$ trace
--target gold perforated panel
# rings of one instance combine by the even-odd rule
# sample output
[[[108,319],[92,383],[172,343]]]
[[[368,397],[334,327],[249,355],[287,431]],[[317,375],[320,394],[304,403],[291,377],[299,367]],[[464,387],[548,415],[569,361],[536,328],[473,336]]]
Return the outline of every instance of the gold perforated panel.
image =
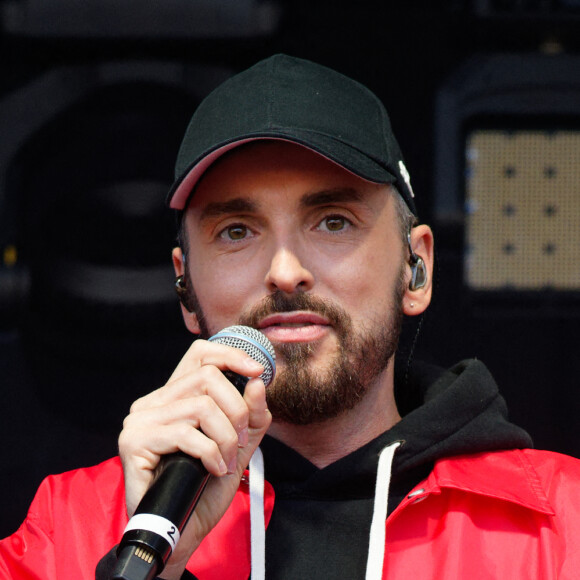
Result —
[[[476,130],[469,135],[466,150],[466,233],[465,278],[467,285],[477,290],[497,290],[507,288],[519,290],[538,290],[548,288],[559,290],[580,290],[580,131],[544,131],[520,130],[516,131]]]

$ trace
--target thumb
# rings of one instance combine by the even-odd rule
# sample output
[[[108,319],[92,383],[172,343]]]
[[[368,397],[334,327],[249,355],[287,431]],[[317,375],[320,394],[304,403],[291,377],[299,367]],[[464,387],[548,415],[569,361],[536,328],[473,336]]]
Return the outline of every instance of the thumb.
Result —
[[[238,468],[242,471],[246,468],[253,453],[260,443],[271,423],[272,417],[267,407],[266,398],[266,388],[263,382],[260,378],[254,378],[247,382],[244,393],[244,399],[249,409],[249,413],[247,435],[240,435],[240,448],[238,452]]]

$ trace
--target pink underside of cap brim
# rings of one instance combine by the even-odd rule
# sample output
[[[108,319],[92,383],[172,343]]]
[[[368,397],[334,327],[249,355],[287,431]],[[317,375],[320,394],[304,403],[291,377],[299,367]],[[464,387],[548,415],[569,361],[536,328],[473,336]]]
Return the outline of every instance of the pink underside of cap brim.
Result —
[[[233,142],[223,146],[215,150],[202,159],[198,164],[193,167],[179,185],[171,199],[170,206],[172,209],[183,210],[188,200],[193,189],[199,180],[208,168],[227,152],[250,142],[257,141],[281,141],[293,143],[311,151],[355,175],[355,174],[333,160],[313,149],[301,143],[298,143],[290,139],[286,139],[278,137],[258,137],[254,138],[248,138]],[[357,177],[365,179],[359,176]]]

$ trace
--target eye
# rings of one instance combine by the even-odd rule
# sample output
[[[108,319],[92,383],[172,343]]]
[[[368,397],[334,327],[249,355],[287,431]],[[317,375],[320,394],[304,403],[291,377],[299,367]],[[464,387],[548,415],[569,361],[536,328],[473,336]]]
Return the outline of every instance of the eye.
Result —
[[[248,227],[242,224],[232,224],[221,231],[219,237],[228,241],[237,241],[242,240],[250,236],[251,232]]]
[[[324,218],[320,223],[318,227],[323,231],[334,232],[338,232],[348,228],[351,224],[350,220],[340,215],[332,215]]]

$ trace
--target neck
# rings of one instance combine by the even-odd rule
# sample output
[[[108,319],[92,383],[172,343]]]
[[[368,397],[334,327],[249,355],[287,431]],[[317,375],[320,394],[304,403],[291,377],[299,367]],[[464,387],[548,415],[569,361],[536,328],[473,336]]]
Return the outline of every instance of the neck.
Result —
[[[298,452],[316,466],[322,468],[353,452],[389,429],[401,419],[394,400],[394,385],[393,364],[392,360],[387,369],[369,388],[362,400],[352,409],[346,411],[334,418],[310,425],[295,425],[274,420],[268,432],[272,436]]]

